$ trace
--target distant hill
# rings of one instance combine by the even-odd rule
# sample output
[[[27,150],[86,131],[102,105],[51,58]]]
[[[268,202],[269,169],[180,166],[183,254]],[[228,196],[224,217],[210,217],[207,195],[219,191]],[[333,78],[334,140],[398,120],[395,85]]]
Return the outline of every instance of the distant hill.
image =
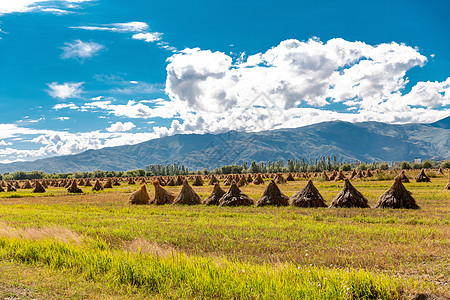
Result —
[[[207,168],[210,170],[221,166],[246,161],[271,161],[307,158],[334,155],[340,160],[385,161],[394,161],[411,160],[417,157],[425,158],[450,159],[450,117],[431,124],[413,124],[395,125],[376,122],[351,123],[338,121],[326,122],[298,128],[249,133],[232,131],[220,134],[192,134],[168,136],[133,145],[105,148],[97,150],[89,150],[79,154],[42,159],[31,162],[19,162],[7,164],[0,164],[0,173],[18,171],[28,171],[39,170],[47,173],[58,172],[92,171],[96,169],[121,171],[142,168],[147,165],[176,163],[183,164],[192,170]]]

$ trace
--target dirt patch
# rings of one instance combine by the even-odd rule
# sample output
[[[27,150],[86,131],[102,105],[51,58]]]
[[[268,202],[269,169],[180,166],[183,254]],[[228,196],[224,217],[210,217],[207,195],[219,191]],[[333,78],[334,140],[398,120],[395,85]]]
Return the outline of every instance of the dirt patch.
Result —
[[[38,228],[14,228],[0,222],[0,237],[14,238],[18,238],[30,240],[37,240],[52,239],[66,243],[71,242],[80,243],[84,237],[76,233],[65,228],[58,227]]]
[[[125,246],[125,250],[132,252],[137,252],[146,253],[161,257],[166,257],[172,255],[176,253],[175,249],[169,246],[162,246],[156,243],[148,241],[148,240],[142,238],[138,238],[133,241]]]

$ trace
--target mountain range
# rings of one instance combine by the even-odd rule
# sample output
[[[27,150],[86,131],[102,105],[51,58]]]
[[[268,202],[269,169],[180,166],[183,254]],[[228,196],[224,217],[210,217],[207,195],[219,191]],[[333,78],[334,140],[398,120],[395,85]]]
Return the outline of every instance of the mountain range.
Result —
[[[86,151],[79,154],[41,159],[34,161],[0,164],[0,173],[19,171],[43,171],[47,173],[61,173],[81,171],[104,170],[122,171],[143,168],[147,165],[156,164],[183,164],[191,170],[209,169],[242,162],[257,162],[307,158],[317,158],[321,156],[335,155],[338,160],[383,161],[410,161],[417,157],[435,159],[450,159],[450,116],[437,122],[429,124],[389,124],[378,122],[365,122],[353,123],[338,121],[325,122],[302,127],[249,133],[233,131],[219,134],[181,134],[159,138],[133,145],[127,145]]]

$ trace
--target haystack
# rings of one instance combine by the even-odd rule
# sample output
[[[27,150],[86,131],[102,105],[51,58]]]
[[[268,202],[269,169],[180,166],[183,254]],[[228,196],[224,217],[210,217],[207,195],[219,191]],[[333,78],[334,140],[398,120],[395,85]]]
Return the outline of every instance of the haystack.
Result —
[[[443,176],[444,174],[443,169],[441,167],[438,169],[438,173],[442,174]]]
[[[134,177],[130,177],[128,180],[128,185],[135,185],[136,183],[134,179],[132,178]]]
[[[83,178],[81,178],[78,183],[80,185],[85,185],[85,182]]]
[[[6,191],[9,192],[17,191],[17,190],[12,184],[8,183],[7,184]]]
[[[414,178],[416,182],[430,182],[430,178],[426,175],[424,170],[423,168],[419,174],[414,177],[416,178]]]
[[[371,168],[367,169],[366,173],[366,177],[373,177],[373,174],[370,169]]]
[[[41,183],[41,184],[46,190],[48,188],[49,184],[47,180],[45,179],[43,179]]]
[[[239,180],[237,184],[238,187],[243,187],[243,186],[247,185],[246,177],[243,175]]]
[[[334,198],[332,202],[330,207],[336,208],[340,207],[344,207],[348,208],[350,207],[369,208],[368,201],[358,190],[357,191],[346,177],[345,177],[343,190]]]
[[[200,175],[196,175],[194,180],[192,184],[194,186],[203,186],[204,183],[202,177]]]
[[[335,180],[335,179],[337,175],[338,174],[336,170],[335,169],[329,177],[330,182],[331,181]]]
[[[248,184],[253,182],[253,178],[252,178],[251,174],[248,174],[246,179]]]
[[[21,188],[18,182],[16,180],[14,183],[14,187],[16,190]]]
[[[22,188],[23,189],[31,189],[32,187],[32,185],[30,181],[28,180],[26,180],[23,185]]]
[[[142,184],[146,184],[146,179],[145,178],[141,178],[140,183]]]
[[[255,176],[257,177],[253,180],[253,184],[257,185],[262,184],[264,184],[264,181],[261,174],[259,173]]]
[[[176,186],[176,181],[175,183],[174,177],[170,177],[169,181],[167,182],[167,186]]]
[[[45,189],[39,181],[36,181],[36,183],[35,187],[33,191],[33,193],[45,193],[46,191]]]
[[[76,180],[73,180],[71,184],[67,189],[68,192],[71,193],[83,193],[82,189],[78,187],[77,182]]]
[[[120,186],[121,185],[119,179],[118,178],[114,178],[113,181],[113,186]]]
[[[94,191],[98,191],[103,190],[103,187],[98,179],[97,179],[94,185],[91,190]]]
[[[219,201],[225,193],[225,192],[220,186],[218,182],[215,184],[212,192],[211,195],[206,198],[203,203],[206,205],[219,205]]]
[[[91,181],[89,178],[85,180],[85,182],[84,186],[87,187],[91,187],[92,185]]]
[[[350,176],[350,179],[354,179],[357,175],[358,174],[354,168]]]
[[[233,181],[228,191],[223,195],[219,201],[219,205],[222,206],[249,206],[254,204],[253,200],[250,197],[243,193],[241,191],[237,186],[235,182]]]
[[[396,176],[394,182],[390,189],[380,196],[378,202],[373,208],[379,208],[408,209],[418,209],[420,208],[416,203],[414,199],[411,195],[406,189],[403,184],[400,176]]]
[[[163,188],[159,183],[160,182],[156,180],[152,182],[155,188],[155,198],[149,203],[158,205],[171,204],[175,198],[175,195],[172,193]]]
[[[1,184],[0,187],[0,192],[4,192],[5,190]]]
[[[327,207],[324,200],[322,196],[313,183],[312,180],[309,180],[305,187],[301,190],[295,193],[290,199],[290,205],[298,207]]]
[[[182,176],[178,175],[180,176],[177,176],[176,181],[176,185],[178,186],[182,185],[184,181]]]
[[[223,186],[230,186],[232,183],[233,182],[232,177],[231,175],[227,175],[229,176],[225,179],[223,184],[225,185]]]
[[[408,183],[410,182],[407,176],[406,175],[404,170],[402,170],[401,174],[398,176],[400,176],[403,183]]]
[[[180,192],[176,198],[174,199],[173,204],[196,205],[201,204],[202,200],[200,196],[195,192],[189,184],[187,180],[186,179],[183,183],[182,188]]]
[[[449,179],[447,184],[444,188],[444,189],[449,190],[450,190],[450,170],[449,172],[449,176],[448,174]]]
[[[113,184],[111,178],[108,178],[106,182],[104,183],[103,188],[113,188]]]
[[[356,175],[355,178],[360,179],[364,178],[365,177],[363,171],[361,170],[359,170]]]
[[[286,179],[284,178],[282,174],[277,174],[274,180],[277,184],[284,184],[286,183]]]
[[[339,172],[335,178],[334,177],[334,181],[338,181],[345,180],[346,178],[342,170],[339,170]]]
[[[210,178],[210,180],[208,184],[209,185],[216,185],[214,184],[219,183],[219,181],[215,176],[213,173]]]
[[[288,173],[287,178],[286,176],[286,181],[295,181],[295,179],[291,173]]]
[[[276,184],[273,180],[271,180],[260,199],[256,202],[256,206],[287,206],[289,203],[289,197],[288,197],[282,193]]]
[[[147,185],[143,184],[140,189],[132,193],[129,198],[128,203],[132,204],[133,205],[142,205],[149,204],[149,200],[150,198],[147,191],[146,186]]]
[[[324,170],[321,175],[322,176],[320,176],[322,180],[327,181],[329,181],[330,180],[325,170]]]
[[[163,177],[159,176],[158,178],[157,176],[157,179],[159,182],[161,186],[166,186],[167,184]]]

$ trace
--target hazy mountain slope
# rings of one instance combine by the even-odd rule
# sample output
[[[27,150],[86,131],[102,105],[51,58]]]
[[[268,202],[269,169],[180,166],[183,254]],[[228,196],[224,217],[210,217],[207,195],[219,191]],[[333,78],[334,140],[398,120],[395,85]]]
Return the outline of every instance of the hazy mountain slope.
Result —
[[[0,173],[21,170],[26,171],[41,170],[49,173],[56,172],[90,171],[95,169],[108,170],[126,170],[142,168],[150,164],[182,163],[191,169],[213,168],[242,161],[271,161],[301,158],[314,158],[324,155],[336,155],[339,160],[390,161],[411,160],[419,156],[423,158],[450,158],[450,117],[431,124],[415,124],[395,125],[376,122],[350,123],[337,121],[320,123],[304,127],[253,133],[229,132],[215,135],[211,134],[198,135],[194,134],[165,137],[133,145],[91,150],[75,155],[48,158],[30,162],[20,162],[8,164],[0,164]]]

